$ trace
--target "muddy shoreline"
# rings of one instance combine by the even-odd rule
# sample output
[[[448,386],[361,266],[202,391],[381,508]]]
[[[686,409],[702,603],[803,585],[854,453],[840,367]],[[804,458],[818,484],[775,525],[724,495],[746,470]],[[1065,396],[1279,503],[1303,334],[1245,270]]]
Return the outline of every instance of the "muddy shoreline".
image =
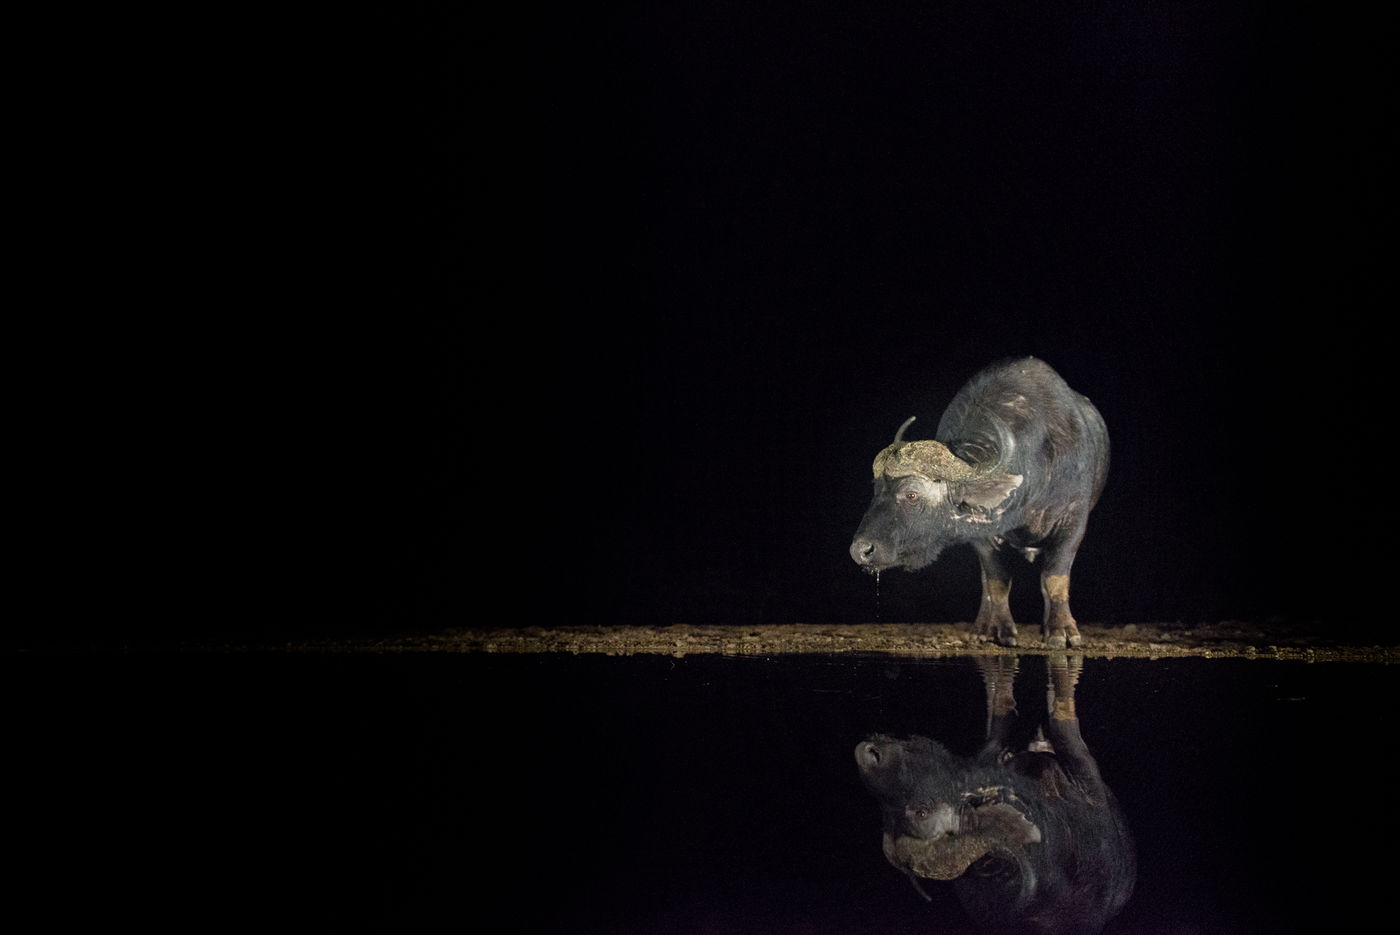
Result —
[[[227,644],[201,648],[231,651],[414,653],[539,653],[685,656],[689,655],[766,656],[797,654],[868,654],[923,658],[980,655],[1051,653],[1040,640],[1036,626],[1021,626],[1021,645],[1010,649],[972,639],[967,624],[922,624],[881,623],[852,625],[789,624],[766,626],[713,626],[679,625],[659,627],[553,626],[460,628],[379,639],[322,639],[262,644]],[[1133,624],[1118,626],[1081,625],[1084,644],[1074,652],[1085,657],[1166,658],[1185,657],[1400,663],[1400,645],[1350,645],[1303,629],[1232,622],[1204,625],[1164,624]]]

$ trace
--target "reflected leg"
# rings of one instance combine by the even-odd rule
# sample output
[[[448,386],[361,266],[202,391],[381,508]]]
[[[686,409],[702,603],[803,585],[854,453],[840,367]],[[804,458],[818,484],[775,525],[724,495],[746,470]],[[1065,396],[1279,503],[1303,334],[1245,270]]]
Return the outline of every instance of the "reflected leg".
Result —
[[[1075,689],[1083,664],[1083,656],[1052,653],[1047,656],[1047,702],[1048,714],[1047,727],[1050,741],[1061,764],[1091,800],[1102,801],[1102,780],[1097,763],[1087,748],[1082,736],[1075,701]]]
[[[1014,693],[1014,684],[1018,668],[1018,656],[978,656],[975,663],[982,675],[986,692],[987,717],[985,738],[988,744],[1000,746],[1007,742],[1011,734],[1017,715]]]
[[[1047,657],[1048,676],[1047,683],[1047,708],[1052,721],[1077,721],[1074,693],[1083,664],[1083,657],[1078,655],[1070,656],[1057,653]]]

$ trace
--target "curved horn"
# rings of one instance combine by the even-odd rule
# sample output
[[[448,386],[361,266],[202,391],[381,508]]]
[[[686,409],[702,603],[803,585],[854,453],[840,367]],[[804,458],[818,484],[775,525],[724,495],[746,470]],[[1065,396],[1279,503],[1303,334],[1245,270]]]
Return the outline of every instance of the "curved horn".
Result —
[[[912,442],[897,442],[884,449],[877,455],[873,464],[874,477],[884,475],[893,478],[916,474],[922,475],[932,480],[953,481],[965,480],[980,472],[977,468],[953,454],[944,444],[936,441],[916,441]]]
[[[929,440],[905,442],[902,435],[917,418],[912,416],[900,426],[893,443],[878,454],[873,464],[873,474],[878,479],[882,474],[892,478],[917,474],[939,481],[961,481],[999,469],[1000,459],[975,464],[957,457],[944,443]],[[1009,433],[998,419],[998,430],[1001,440],[1000,450],[1004,453],[1013,442]]]
[[[974,807],[959,814],[957,826],[947,833],[938,833],[925,837],[907,835],[895,837],[886,834],[883,845],[887,859],[895,866],[917,877],[939,880],[950,880],[959,877],[977,860],[994,851],[1023,859],[1026,845],[1042,841],[1041,831],[1027,816],[1008,802]]]

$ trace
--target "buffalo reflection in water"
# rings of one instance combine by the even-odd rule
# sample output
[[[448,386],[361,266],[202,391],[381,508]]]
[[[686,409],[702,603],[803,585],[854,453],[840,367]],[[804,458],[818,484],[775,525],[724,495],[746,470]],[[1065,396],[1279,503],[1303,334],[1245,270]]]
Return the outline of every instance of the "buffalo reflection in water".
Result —
[[[1039,722],[1017,717],[1013,686],[1018,663],[1015,657],[978,657],[987,692],[987,741],[974,757],[955,756],[935,741],[918,736],[903,741],[879,734],[856,745],[855,755],[863,781],[880,803],[884,825],[883,848],[888,861],[909,876],[922,895],[920,879],[952,881],[960,902],[978,926],[995,933],[1042,933],[1046,935],[1099,932],[1129,899],[1136,877],[1135,850],[1121,811],[1082,738],[1073,696],[1083,658],[1059,653],[1048,656],[1047,716]]]

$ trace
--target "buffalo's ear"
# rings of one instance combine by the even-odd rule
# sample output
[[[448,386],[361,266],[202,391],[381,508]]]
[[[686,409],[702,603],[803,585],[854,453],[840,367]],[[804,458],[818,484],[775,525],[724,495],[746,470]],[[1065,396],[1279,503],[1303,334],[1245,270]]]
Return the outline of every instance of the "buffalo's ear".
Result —
[[[959,518],[985,522],[995,519],[1005,508],[1006,500],[1022,482],[1023,475],[994,474],[969,479],[957,485],[955,490],[950,493],[950,499],[956,505]]]

